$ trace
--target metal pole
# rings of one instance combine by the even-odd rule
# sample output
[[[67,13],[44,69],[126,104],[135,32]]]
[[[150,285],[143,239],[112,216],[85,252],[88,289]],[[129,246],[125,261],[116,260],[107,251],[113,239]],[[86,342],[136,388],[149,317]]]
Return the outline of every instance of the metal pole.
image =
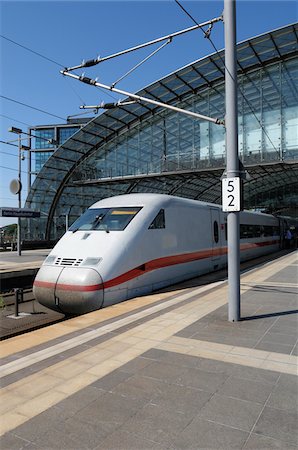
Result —
[[[18,207],[21,208],[21,159],[21,150],[22,144],[21,139],[21,135],[19,132],[18,137],[18,178],[20,185],[19,184],[18,201]],[[22,218],[18,217],[18,222],[17,241],[17,251],[19,256],[21,256],[21,219]]]
[[[28,147],[29,145],[28,154],[28,167],[27,182],[28,194],[26,195],[29,195],[31,187],[31,182],[32,164],[32,160],[31,145],[32,139],[31,134],[31,130],[29,130]]]
[[[226,115],[225,119],[226,129],[227,165],[227,177],[239,177],[238,140],[238,121],[237,98],[237,71],[236,48],[236,5],[235,0],[224,0],[224,17],[225,39],[225,81]],[[228,317],[231,322],[240,321],[240,229],[239,212],[228,212],[227,222],[228,230],[228,281],[229,285],[228,300]]]

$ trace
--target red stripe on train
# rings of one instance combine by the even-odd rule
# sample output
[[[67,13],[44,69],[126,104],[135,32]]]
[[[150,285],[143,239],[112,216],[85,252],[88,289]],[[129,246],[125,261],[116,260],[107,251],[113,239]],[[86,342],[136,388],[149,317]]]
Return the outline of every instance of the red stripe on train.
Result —
[[[216,256],[221,256],[227,254],[227,247],[220,247],[196,252],[159,258],[148,262],[121,275],[101,284],[87,285],[63,284],[41,281],[36,280],[34,283],[34,287],[48,288],[64,290],[71,290],[77,292],[90,292],[105,289],[116,286],[152,271],[173,265],[187,263]],[[278,240],[270,241],[255,243],[246,243],[240,245],[240,250],[246,250],[261,247],[278,244]]]

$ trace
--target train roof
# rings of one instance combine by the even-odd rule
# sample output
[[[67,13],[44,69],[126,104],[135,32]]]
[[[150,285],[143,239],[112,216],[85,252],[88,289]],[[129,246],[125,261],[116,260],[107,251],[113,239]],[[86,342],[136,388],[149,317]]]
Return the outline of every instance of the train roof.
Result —
[[[196,200],[189,199],[181,197],[173,196],[165,194],[145,193],[137,193],[135,194],[125,194],[107,198],[99,201],[93,204],[90,208],[109,207],[122,207],[126,206],[130,207],[135,206],[142,206],[146,205],[153,206],[160,206],[160,207],[174,203],[178,205],[178,204],[183,205],[210,206],[218,208],[222,208],[220,205],[203,202]]]

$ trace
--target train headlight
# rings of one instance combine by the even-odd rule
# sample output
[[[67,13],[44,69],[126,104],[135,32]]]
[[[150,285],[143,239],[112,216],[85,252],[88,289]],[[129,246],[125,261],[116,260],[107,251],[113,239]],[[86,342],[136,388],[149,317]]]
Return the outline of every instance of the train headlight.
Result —
[[[88,257],[90,258],[87,258],[82,262],[81,266],[95,266],[101,262],[102,258]]]
[[[49,256],[45,259],[44,264],[50,265],[54,264],[54,263],[56,259],[56,255],[51,255]]]

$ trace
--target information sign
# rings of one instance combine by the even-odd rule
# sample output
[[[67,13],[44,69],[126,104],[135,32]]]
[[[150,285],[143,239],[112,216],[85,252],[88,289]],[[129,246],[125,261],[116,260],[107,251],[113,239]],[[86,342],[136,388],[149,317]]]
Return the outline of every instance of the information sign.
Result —
[[[240,177],[233,177],[229,178],[222,178],[222,210],[226,212],[239,211],[241,210],[241,198]]]
[[[24,208],[14,208],[8,207],[6,208],[2,207],[4,208],[0,208],[0,217],[15,217],[32,218],[36,218],[40,217],[40,212],[39,212]]]

